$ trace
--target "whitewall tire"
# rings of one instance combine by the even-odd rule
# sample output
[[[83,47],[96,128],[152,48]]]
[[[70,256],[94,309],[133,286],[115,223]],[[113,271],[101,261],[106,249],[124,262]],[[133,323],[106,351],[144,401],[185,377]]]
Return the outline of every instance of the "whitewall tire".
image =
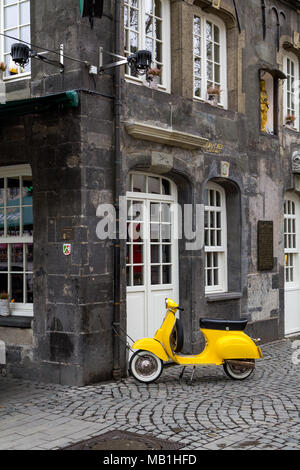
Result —
[[[157,356],[150,352],[142,350],[137,350],[131,358],[129,366],[129,370],[132,376],[139,381],[143,383],[151,383],[158,379],[162,372],[163,368],[163,364],[161,360]]]

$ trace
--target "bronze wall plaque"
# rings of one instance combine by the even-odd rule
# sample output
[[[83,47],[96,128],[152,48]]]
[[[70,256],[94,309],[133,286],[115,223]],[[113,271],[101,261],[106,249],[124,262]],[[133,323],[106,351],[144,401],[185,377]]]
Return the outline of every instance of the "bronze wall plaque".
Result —
[[[61,232],[61,239],[65,241],[73,241],[74,239],[74,230],[75,229],[67,227],[69,228],[63,228]]]
[[[265,270],[272,270],[274,267],[274,262],[273,239],[273,221],[258,221],[258,235],[257,239],[258,253],[258,270],[262,271]]]

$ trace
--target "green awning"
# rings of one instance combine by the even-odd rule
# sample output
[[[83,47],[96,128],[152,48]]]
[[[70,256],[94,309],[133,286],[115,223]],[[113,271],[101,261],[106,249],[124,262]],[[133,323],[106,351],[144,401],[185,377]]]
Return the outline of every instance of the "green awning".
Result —
[[[4,104],[0,104],[0,120],[6,119],[11,116],[23,116],[28,114],[32,114],[44,112],[54,107],[60,106],[67,107],[77,107],[79,103],[78,93],[74,90],[61,93],[48,95],[42,97],[32,98],[21,100],[9,101]]]

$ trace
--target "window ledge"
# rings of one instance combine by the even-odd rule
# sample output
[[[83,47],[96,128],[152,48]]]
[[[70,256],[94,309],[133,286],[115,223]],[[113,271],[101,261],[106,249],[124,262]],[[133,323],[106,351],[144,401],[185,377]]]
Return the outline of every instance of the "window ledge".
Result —
[[[222,293],[217,293],[207,294],[206,297],[206,301],[209,302],[225,301],[234,300],[242,298],[242,293],[238,292],[224,292]]]
[[[0,316],[0,327],[7,327],[26,328],[30,328],[32,327],[32,323],[33,317],[23,316]]]

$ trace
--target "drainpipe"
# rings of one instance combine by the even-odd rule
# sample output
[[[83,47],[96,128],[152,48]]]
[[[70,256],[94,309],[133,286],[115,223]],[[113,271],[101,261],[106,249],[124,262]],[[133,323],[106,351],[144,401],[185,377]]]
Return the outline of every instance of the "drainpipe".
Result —
[[[113,345],[113,377],[116,381],[121,378],[120,358],[120,312],[121,314],[120,305],[120,241],[119,206],[119,197],[121,193],[121,183],[120,179],[121,175],[121,153],[120,138],[121,130],[120,126],[121,122],[121,71],[119,66],[115,70],[115,90],[114,107],[115,129],[115,181],[114,196],[115,200],[114,204],[116,213],[116,234],[114,242],[114,294]],[[121,56],[121,0],[115,0],[115,53]]]

